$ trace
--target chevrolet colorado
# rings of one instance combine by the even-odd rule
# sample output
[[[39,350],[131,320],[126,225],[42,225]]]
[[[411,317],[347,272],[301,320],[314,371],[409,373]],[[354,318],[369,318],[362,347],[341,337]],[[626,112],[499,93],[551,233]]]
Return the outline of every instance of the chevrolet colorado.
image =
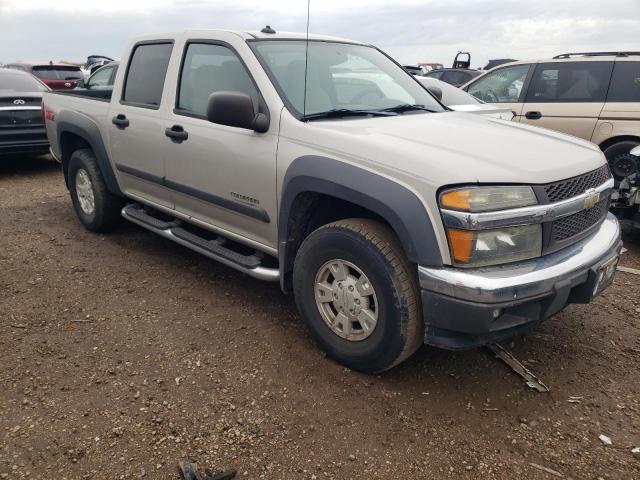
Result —
[[[344,39],[265,31],[257,32],[191,31],[138,38],[127,48],[112,91],[79,91],[44,93],[44,113],[53,155],[60,161],[78,219],[92,232],[112,228],[120,217],[254,277],[280,282],[283,290],[293,292],[299,312],[315,340],[332,358],[362,372],[381,372],[405,360],[424,343],[448,349],[468,348],[504,339],[533,326],[572,303],[587,303],[611,283],[621,245],[619,223],[607,210],[613,181],[601,151],[589,143],[563,134],[491,118],[448,110],[395,61],[373,46]]]

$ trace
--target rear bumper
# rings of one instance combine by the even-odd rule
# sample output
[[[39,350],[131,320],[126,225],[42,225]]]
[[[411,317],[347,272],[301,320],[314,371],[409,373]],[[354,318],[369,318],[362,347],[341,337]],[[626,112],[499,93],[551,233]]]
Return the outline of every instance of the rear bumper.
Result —
[[[44,127],[40,128],[26,127],[28,128],[13,128],[0,131],[0,155],[4,154],[25,153],[41,153],[49,151],[49,144]]]
[[[426,326],[425,343],[448,349],[464,349],[495,342],[525,330],[558,312],[571,303],[587,303],[591,301],[598,270],[617,257],[622,246],[619,222],[609,213],[607,218],[592,235],[562,250],[540,258],[508,265],[474,269],[418,267],[419,279],[422,292],[423,316]]]

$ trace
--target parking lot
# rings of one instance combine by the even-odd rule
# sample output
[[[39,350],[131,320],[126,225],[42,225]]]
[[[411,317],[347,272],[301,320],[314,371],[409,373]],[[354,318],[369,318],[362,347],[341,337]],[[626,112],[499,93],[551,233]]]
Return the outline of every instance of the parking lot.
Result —
[[[76,219],[58,165],[44,157],[4,159],[0,165],[0,311],[2,330],[0,340],[0,478],[178,478],[177,461],[188,456],[213,469],[237,468],[240,478],[394,479],[417,478],[524,478],[625,479],[640,478],[640,456],[630,450],[640,444],[640,286],[636,275],[619,272],[613,285],[591,306],[575,305],[507,346],[552,389],[549,393],[536,393],[486,349],[455,353],[425,348],[403,365],[377,377],[351,372],[324,357],[312,342],[298,318],[292,298],[281,293],[278,286],[254,280],[133,225],[125,225],[107,236],[88,233]],[[621,265],[640,268],[640,236],[627,231]],[[602,434],[612,439],[610,447],[597,438]]]

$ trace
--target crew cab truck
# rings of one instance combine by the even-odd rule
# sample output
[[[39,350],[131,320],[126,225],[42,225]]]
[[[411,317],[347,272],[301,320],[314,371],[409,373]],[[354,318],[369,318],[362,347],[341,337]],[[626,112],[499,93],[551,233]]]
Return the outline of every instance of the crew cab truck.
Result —
[[[46,127],[54,155],[60,162],[78,219],[92,232],[111,229],[120,217],[254,277],[280,283],[284,292],[292,292],[301,316],[320,347],[344,365],[365,372],[383,372],[409,357],[422,343],[450,349],[468,348],[507,338],[559,312],[569,303],[587,303],[611,283],[621,245],[619,223],[608,211],[612,179],[601,150],[585,141],[534,127],[448,110],[396,62],[372,45],[322,36],[282,33],[267,29],[260,32],[191,31],[138,38],[127,48],[112,91],[45,93],[44,102]]]

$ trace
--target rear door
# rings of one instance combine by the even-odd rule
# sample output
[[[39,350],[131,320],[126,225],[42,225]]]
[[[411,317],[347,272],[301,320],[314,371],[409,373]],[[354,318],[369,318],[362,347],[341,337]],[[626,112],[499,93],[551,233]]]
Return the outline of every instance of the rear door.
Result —
[[[165,112],[161,103],[167,70],[173,47],[173,40],[141,42],[133,47],[120,89],[114,92],[109,112],[108,125],[111,155],[123,191],[131,196],[172,208],[171,196],[164,184],[165,171],[164,158],[165,141],[164,130]]]
[[[523,111],[522,122],[544,127],[570,134],[587,140],[591,139],[597,120],[604,105],[613,66],[613,61],[567,61],[542,63],[537,64],[527,94]]]
[[[611,137],[628,136],[640,137],[640,62],[636,56],[626,58],[620,58],[616,60],[607,99],[602,111],[592,138],[593,143],[600,144]]]
[[[500,107],[507,108],[513,111],[515,115],[512,121],[520,121],[526,89],[530,74],[533,68],[531,64],[519,64],[506,67],[498,68],[480,77],[468,85],[464,88],[467,92],[483,102],[499,105]]]

